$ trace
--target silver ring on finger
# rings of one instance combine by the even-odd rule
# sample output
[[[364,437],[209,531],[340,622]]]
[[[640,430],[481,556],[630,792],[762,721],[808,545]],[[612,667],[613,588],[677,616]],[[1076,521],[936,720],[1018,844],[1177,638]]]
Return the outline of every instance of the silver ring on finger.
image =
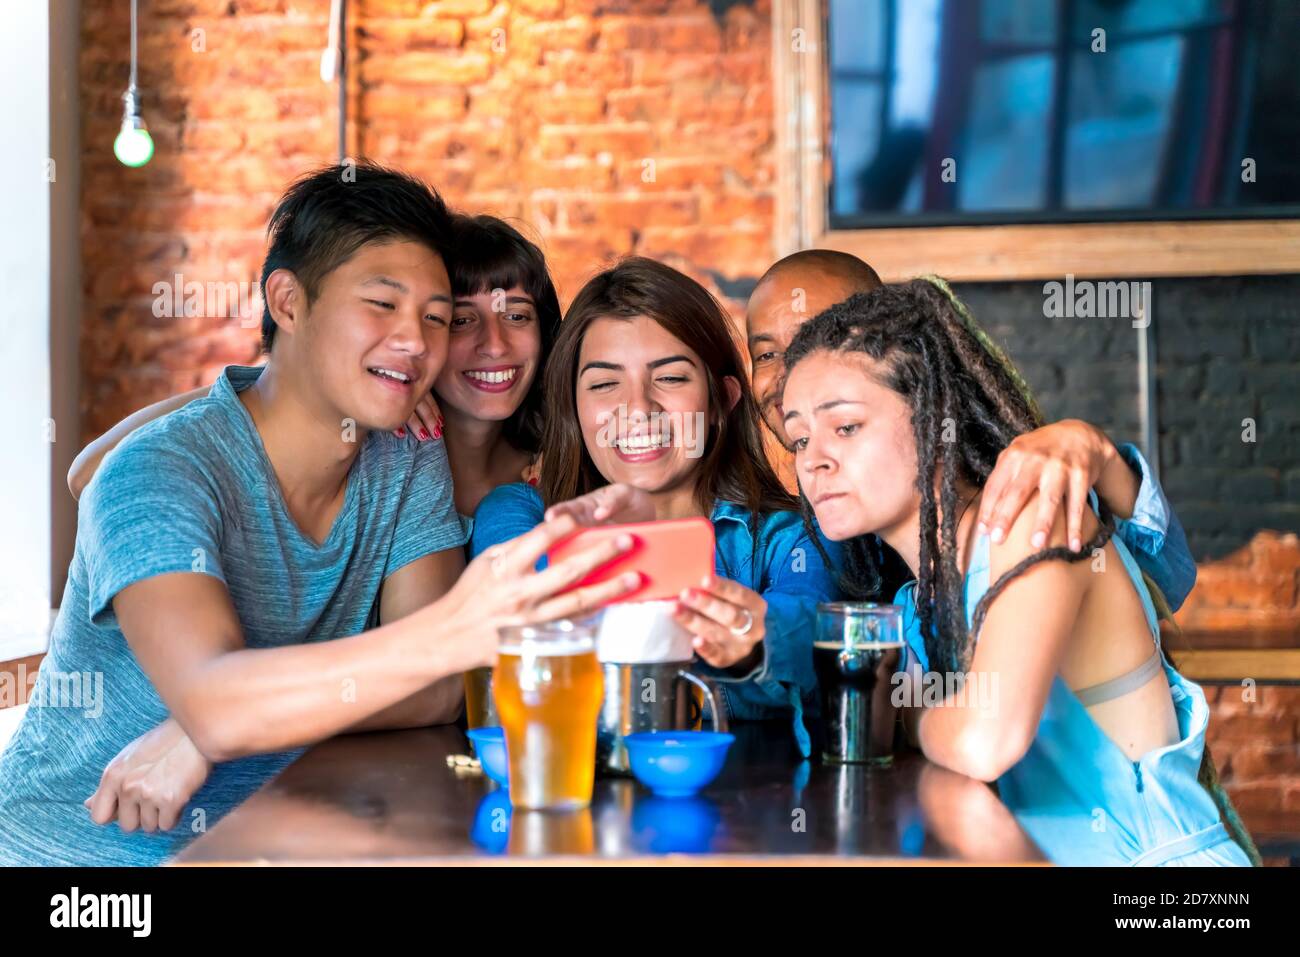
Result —
[[[489,558],[489,566],[491,574],[495,578],[501,578],[501,563],[504,556],[504,549],[500,546],[495,546],[488,550]]]
[[[754,623],[754,618],[751,612],[747,609],[742,608],[741,611],[745,617],[744,625],[740,626],[732,626],[729,631],[735,636],[739,637],[748,634],[751,630]]]

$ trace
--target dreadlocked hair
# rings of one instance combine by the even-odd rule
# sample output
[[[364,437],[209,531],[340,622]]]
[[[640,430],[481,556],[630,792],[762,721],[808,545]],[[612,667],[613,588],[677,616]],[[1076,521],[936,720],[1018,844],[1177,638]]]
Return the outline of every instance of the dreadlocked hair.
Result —
[[[1017,435],[1037,428],[1042,420],[1004,358],[991,352],[954,307],[950,292],[924,279],[882,287],[850,297],[803,325],[784,354],[788,371],[813,351],[861,353],[883,364],[885,384],[910,402],[918,462],[921,537],[916,602],[929,657],[934,667],[961,671],[975,640],[966,627],[961,571],[957,567],[956,527],[961,509],[957,491],[962,484],[981,488],[993,469],[999,454]],[[851,593],[879,590],[881,574],[876,543],[856,541],[845,544],[846,586]],[[1056,548],[1037,553],[1003,576],[989,591],[994,597],[1013,579],[1038,561],[1059,558],[1079,560],[1101,545],[1091,542],[1078,553]]]
[[[884,365],[884,384],[910,401],[918,462],[917,489],[921,497],[919,569],[915,602],[931,667],[964,672],[991,604],[1012,581],[1040,562],[1052,560],[1078,561],[1090,558],[1114,533],[1113,517],[1099,499],[1099,531],[1076,552],[1064,547],[1048,547],[1023,559],[994,582],[976,605],[968,631],[965,618],[963,576],[956,565],[956,526],[959,519],[958,482],[982,488],[1003,449],[1018,435],[1042,426],[1043,418],[1024,379],[941,278],[927,277],[906,283],[887,285],[850,297],[801,326],[785,353],[787,376],[799,361],[818,351],[864,354]],[[844,543],[845,590],[854,597],[879,594],[882,582],[881,545],[876,536],[861,536]],[[1232,837],[1257,866],[1259,854],[1220,783],[1208,745],[1204,748],[1198,780],[1212,797]],[[1144,581],[1162,618],[1173,618],[1160,590],[1144,575]],[[801,511],[809,522],[813,511],[801,490]],[[938,498],[934,492],[941,465]]]

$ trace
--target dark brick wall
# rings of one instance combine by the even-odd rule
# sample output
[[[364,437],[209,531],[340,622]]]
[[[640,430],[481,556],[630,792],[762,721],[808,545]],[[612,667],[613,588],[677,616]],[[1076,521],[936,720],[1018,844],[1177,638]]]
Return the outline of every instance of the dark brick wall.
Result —
[[[1259,530],[1300,531],[1300,275],[1280,276],[1168,279],[1153,281],[1153,314],[1157,360],[1157,409],[1161,447],[1162,481],[1186,529],[1194,556],[1201,561],[1217,558],[1249,541]],[[957,289],[980,320],[1020,366],[1049,418],[1078,417],[1104,427],[1115,441],[1138,441],[1137,334],[1128,319],[1045,318],[1043,282],[962,284]],[[1242,420],[1256,421],[1255,443],[1244,442]]]

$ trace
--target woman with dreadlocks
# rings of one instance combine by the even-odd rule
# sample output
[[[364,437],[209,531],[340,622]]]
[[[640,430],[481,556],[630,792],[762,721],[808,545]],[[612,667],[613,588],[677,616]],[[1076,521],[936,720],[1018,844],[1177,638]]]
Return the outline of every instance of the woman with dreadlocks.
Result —
[[[872,584],[872,549],[854,547],[873,533],[899,553],[917,578],[898,593],[915,670],[968,676],[964,691],[912,715],[915,740],[931,761],[997,785],[1001,797],[1051,859],[1068,864],[1246,865],[1258,856],[1218,782],[1204,742],[1209,710],[1200,687],[1181,676],[1161,653],[1155,608],[1131,555],[1117,537],[1104,506],[1086,514],[1082,549],[1070,550],[1063,515],[1041,547],[1033,541],[1035,508],[1026,508],[999,543],[977,529],[980,494],[998,455],[1015,436],[1035,428],[1040,418],[1017,373],[973,328],[973,322],[939,282],[919,280],[853,296],[802,326],[784,356],[789,372],[782,403],[804,501],[829,539],[846,542],[850,573]],[[969,695],[975,685],[993,694]]]

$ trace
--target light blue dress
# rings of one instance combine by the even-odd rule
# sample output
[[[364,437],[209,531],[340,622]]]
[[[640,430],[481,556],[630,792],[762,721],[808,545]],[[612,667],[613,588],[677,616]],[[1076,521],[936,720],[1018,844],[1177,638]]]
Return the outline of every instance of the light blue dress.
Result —
[[[1201,688],[1170,665],[1161,652],[1160,658],[1176,712],[1181,739],[1174,744],[1150,751],[1134,762],[1098,727],[1084,706],[1059,675],[1055,676],[1035,737],[1026,755],[997,780],[998,794],[1051,861],[1068,865],[1250,866],[1248,858],[1222,825],[1214,799],[1197,781],[1210,711]],[[915,602],[915,582],[909,582],[898,594],[909,652],[904,667],[929,670]],[[968,625],[979,601],[989,587],[989,539],[979,537],[965,581],[965,600]],[[1111,539],[1142,601],[1154,642],[1159,650],[1157,617],[1133,557],[1118,536]]]

